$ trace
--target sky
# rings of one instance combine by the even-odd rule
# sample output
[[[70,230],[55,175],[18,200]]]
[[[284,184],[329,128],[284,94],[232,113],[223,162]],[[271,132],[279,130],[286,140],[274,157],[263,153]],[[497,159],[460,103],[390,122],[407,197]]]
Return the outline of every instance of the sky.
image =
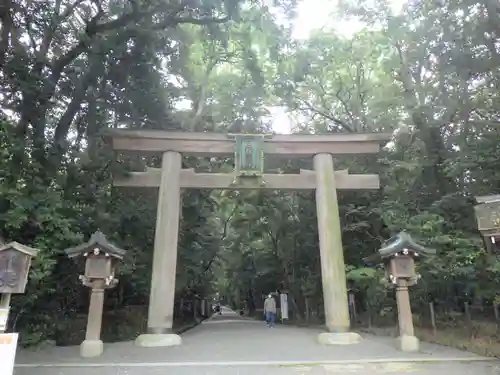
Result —
[[[350,22],[343,21],[341,22],[335,19],[334,14],[336,12],[338,1],[336,0],[303,0],[298,3],[297,16],[293,24],[293,37],[299,39],[307,39],[312,31],[316,29],[320,29],[324,28],[329,29],[333,29],[347,36],[350,36],[361,28],[363,24],[356,22]]]
[[[307,39],[310,35],[312,31],[320,29],[332,29],[344,36],[348,38],[364,27],[363,23],[352,20],[348,21],[340,21],[334,18],[334,14],[337,9],[338,0],[303,0],[298,3],[297,16],[293,24],[293,37],[297,39]],[[279,134],[289,134],[293,125],[293,121],[287,114],[284,108],[280,107],[267,108],[271,113],[273,120],[273,130]],[[396,13],[400,12],[403,5],[408,0],[388,0],[391,4],[392,10]]]

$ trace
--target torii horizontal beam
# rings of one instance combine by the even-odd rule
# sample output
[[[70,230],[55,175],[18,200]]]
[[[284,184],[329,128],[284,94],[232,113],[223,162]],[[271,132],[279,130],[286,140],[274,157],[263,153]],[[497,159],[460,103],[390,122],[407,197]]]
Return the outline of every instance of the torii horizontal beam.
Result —
[[[197,173],[192,169],[182,169],[180,175],[180,188],[207,189],[229,189],[233,190],[246,189],[304,190],[312,190],[316,189],[316,172],[308,170],[301,170],[299,174],[264,174],[262,179],[244,177],[237,179],[235,185],[235,176],[232,174],[214,173]],[[347,170],[335,171],[336,184],[337,190],[376,190],[380,188],[379,176],[372,174],[348,174]],[[129,176],[114,181],[114,186],[129,187],[159,187],[161,179],[161,169],[157,168],[148,168],[147,172],[131,172]],[[265,184],[260,184],[261,180]]]
[[[179,132],[143,130],[114,129],[106,131],[105,138],[111,140],[112,148],[119,151],[154,152],[176,151],[186,155],[209,156],[222,156],[235,155],[235,141],[225,134],[217,133],[185,132]],[[290,157],[298,157],[311,156],[321,153],[326,153],[338,155],[347,154],[370,154],[379,152],[380,146],[390,140],[391,135],[382,133],[345,133],[340,134],[318,135],[304,135],[300,134],[286,135],[268,135],[264,143],[264,154],[279,155]]]

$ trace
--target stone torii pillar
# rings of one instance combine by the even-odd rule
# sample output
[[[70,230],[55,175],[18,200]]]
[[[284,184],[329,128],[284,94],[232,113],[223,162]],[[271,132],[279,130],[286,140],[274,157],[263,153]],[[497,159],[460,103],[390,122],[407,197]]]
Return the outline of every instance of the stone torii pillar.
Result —
[[[321,333],[318,337],[319,342],[323,344],[353,344],[361,341],[360,335],[349,331],[350,327],[350,322],[345,268],[342,243],[338,202],[337,197],[333,159],[331,154],[318,154],[313,157],[314,168],[316,173],[316,199],[318,226],[323,294],[326,326],[329,332]]]
[[[147,333],[139,336],[135,342],[137,346],[149,347],[162,346],[172,346],[181,345],[182,341],[180,336],[172,332],[173,323],[177,254],[181,196],[180,179],[182,157],[179,152],[168,151],[163,153],[162,160],[161,179],[159,189],[157,215],[153,256],[153,264],[150,293],[147,329]]]

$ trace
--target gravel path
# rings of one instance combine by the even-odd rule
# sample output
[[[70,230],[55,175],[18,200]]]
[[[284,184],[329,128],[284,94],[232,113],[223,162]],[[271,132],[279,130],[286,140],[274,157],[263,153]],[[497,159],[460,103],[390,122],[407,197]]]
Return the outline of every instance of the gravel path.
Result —
[[[262,322],[242,319],[234,312],[224,308],[222,315],[218,315],[182,335],[183,345],[178,347],[162,348],[137,348],[131,343],[107,344],[103,356],[91,359],[79,358],[77,347],[53,348],[37,351],[20,351],[17,357],[15,375],[196,375],[212,374],[223,375],[255,375],[308,374],[312,375],[335,374],[386,374],[419,373],[423,375],[442,375],[446,374],[461,375],[500,375],[500,361],[485,361],[477,355],[437,345],[422,343],[420,353],[404,353],[397,351],[391,339],[364,335],[361,344],[341,346],[323,346],[317,343],[316,337],[321,331],[317,329],[282,326],[270,329]]]

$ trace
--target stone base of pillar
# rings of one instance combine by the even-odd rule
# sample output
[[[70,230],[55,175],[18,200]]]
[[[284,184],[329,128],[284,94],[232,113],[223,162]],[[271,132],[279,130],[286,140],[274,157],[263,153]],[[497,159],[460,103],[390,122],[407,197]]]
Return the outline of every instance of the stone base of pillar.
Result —
[[[401,336],[396,339],[397,343],[397,348],[402,351],[405,352],[418,352],[419,350],[419,341],[418,337],[405,335],[406,336]]]
[[[178,346],[182,344],[182,340],[180,336],[176,334],[168,333],[162,334],[143,334],[137,337],[135,341],[135,345],[141,347],[159,347]]]
[[[347,345],[360,343],[362,339],[360,335],[356,333],[352,332],[335,333],[331,332],[323,332],[318,335],[318,343],[325,345]]]
[[[80,348],[80,356],[85,358],[94,357],[100,356],[103,352],[103,342],[100,340],[85,340],[81,343]]]

